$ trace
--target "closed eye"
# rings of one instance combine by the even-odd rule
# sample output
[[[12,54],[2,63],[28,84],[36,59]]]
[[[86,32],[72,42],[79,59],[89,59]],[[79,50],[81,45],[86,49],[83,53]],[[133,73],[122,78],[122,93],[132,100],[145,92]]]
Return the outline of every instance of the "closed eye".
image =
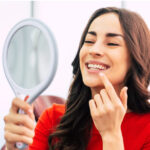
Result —
[[[115,43],[107,43],[108,46],[119,46],[119,44]]]
[[[95,43],[92,41],[84,41],[84,43]]]

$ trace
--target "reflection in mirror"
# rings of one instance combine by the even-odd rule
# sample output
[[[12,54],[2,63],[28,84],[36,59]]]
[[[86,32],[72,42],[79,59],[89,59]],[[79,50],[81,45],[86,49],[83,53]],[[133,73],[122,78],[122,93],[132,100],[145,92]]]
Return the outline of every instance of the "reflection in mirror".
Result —
[[[13,79],[15,83],[23,88],[28,89],[32,88],[36,86],[42,82],[44,80],[45,80],[48,75],[49,71],[50,63],[49,55],[50,56],[49,46],[48,42],[46,38],[40,29],[36,27],[31,25],[27,25],[22,28],[20,28],[12,38],[9,44],[8,49],[7,61],[8,67],[9,72]]]

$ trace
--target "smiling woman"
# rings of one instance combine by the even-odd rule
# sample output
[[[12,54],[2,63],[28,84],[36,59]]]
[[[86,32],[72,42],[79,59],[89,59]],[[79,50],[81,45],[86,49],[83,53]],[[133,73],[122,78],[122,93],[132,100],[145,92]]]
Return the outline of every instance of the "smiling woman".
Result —
[[[77,54],[72,64],[74,79],[71,85],[66,105],[54,105],[43,113],[40,118],[35,129],[35,135],[29,149],[34,150],[81,150],[146,150],[150,150],[150,105],[147,100],[150,99],[150,94],[147,89],[149,84],[150,76],[150,46],[150,35],[149,30],[141,17],[135,13],[121,8],[108,7],[99,9],[91,16],[82,36]],[[24,102],[19,103],[17,99],[12,105],[11,110],[14,108],[19,108],[24,104],[22,108],[27,109],[29,106]],[[9,126],[7,122],[11,122],[12,112],[10,112],[6,117],[6,126]],[[7,144],[9,144],[10,136],[7,134],[6,139]],[[31,137],[26,134],[22,134],[25,138],[32,139]],[[26,130],[31,132],[33,130],[24,125]],[[17,114],[15,119],[19,118],[19,114]],[[11,132],[7,129],[6,133]],[[18,125],[18,130],[21,128]]]

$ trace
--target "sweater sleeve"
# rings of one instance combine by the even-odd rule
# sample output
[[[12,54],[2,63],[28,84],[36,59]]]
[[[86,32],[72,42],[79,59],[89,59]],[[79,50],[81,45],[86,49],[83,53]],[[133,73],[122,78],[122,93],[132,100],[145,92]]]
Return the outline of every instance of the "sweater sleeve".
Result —
[[[33,139],[33,143],[29,146],[29,150],[48,150],[48,138],[51,132],[52,132],[53,116],[54,116],[53,114],[55,105],[52,106],[52,107],[44,111],[40,117],[37,123],[35,130],[35,135]]]

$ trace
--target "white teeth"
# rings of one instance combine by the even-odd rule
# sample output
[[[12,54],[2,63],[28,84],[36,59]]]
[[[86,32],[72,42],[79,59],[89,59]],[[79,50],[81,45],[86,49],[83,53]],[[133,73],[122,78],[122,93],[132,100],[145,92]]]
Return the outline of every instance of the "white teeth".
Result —
[[[88,68],[97,69],[103,70],[108,68],[104,67],[106,66],[95,64],[88,64]]]

